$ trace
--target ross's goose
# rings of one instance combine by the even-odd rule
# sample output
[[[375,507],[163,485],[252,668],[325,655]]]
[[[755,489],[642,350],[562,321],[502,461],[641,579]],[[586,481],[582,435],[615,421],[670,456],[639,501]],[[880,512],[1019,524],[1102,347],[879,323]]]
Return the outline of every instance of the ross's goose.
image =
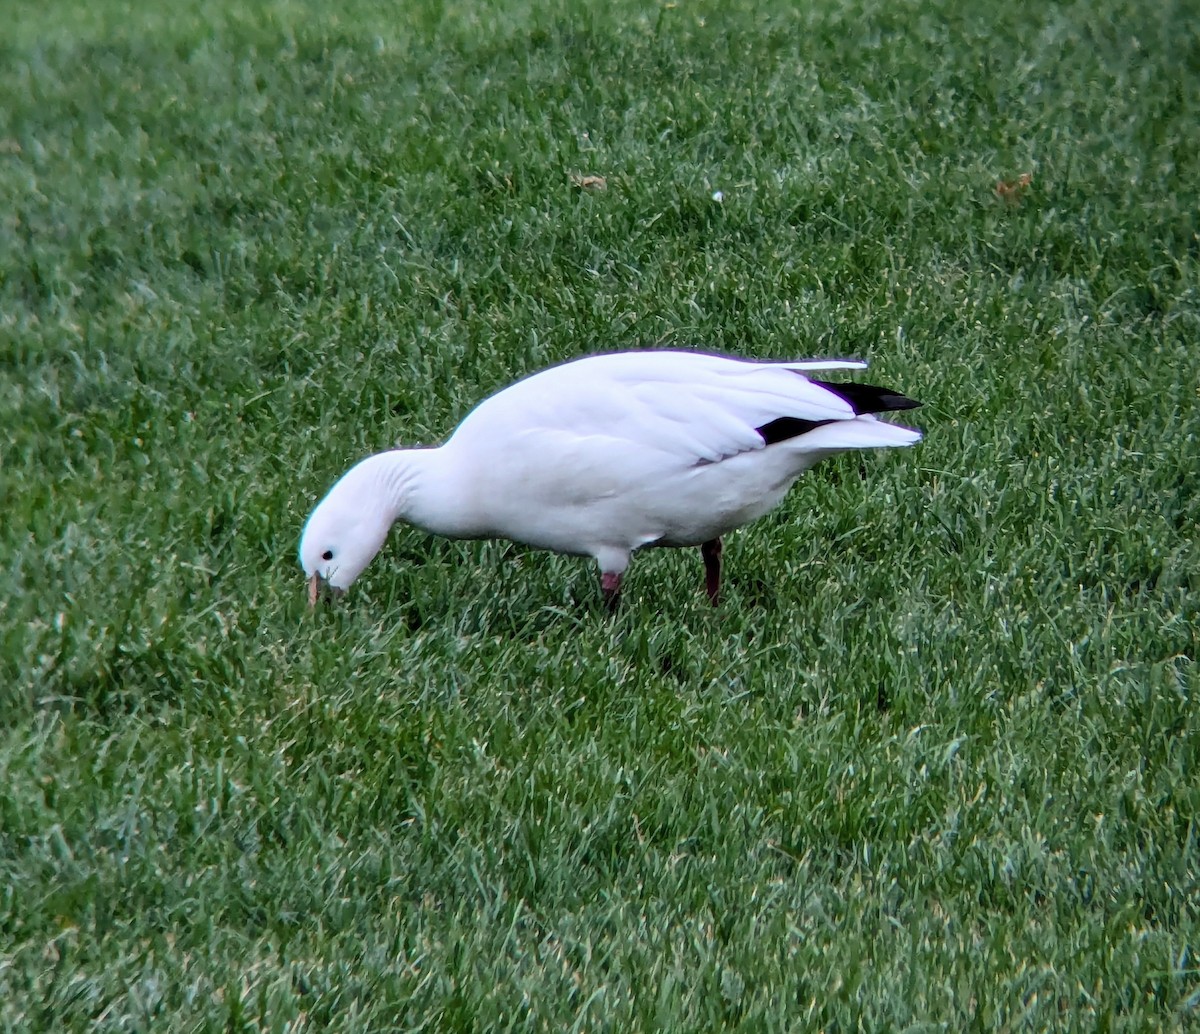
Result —
[[[381,548],[392,524],[401,519],[433,533],[456,538],[506,538],[537,547],[596,558],[606,599],[614,604],[633,550],[647,546],[701,546],[708,595],[715,605],[720,590],[721,536],[775,508],[801,473],[822,459],[848,449],[905,446],[919,441],[920,432],[878,420],[874,414],[917,407],[919,403],[898,393],[869,385],[808,379],[804,372],[864,368],[866,363],[850,360],[763,362],[681,351],[635,351],[592,356],[550,368],[518,382],[481,402],[441,447],[391,450],[364,459],[337,481],[309,517],[300,542],[300,560],[308,580],[310,604],[316,602],[322,586],[344,592]]]

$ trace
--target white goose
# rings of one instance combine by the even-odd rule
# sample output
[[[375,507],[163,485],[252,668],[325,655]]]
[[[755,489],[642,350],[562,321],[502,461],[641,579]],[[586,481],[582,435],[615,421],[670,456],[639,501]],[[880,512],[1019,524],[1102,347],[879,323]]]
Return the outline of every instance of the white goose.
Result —
[[[809,380],[802,371],[865,368],[865,362],[846,360],[762,362],[680,351],[636,351],[592,356],[547,369],[514,384],[478,404],[442,447],[385,451],[362,460],[337,481],[313,511],[303,531],[299,553],[314,605],[323,585],[344,592],[380,550],[393,523],[402,519],[427,531],[454,538],[505,538],[556,552],[594,557],[600,568],[602,592],[613,606],[633,551],[644,546],[701,546],[708,595],[715,605],[720,591],[721,536],[767,513],[780,502],[799,475],[825,457],[850,449],[907,446],[921,439],[917,431],[878,420],[874,414],[921,405],[903,395],[870,385]]]

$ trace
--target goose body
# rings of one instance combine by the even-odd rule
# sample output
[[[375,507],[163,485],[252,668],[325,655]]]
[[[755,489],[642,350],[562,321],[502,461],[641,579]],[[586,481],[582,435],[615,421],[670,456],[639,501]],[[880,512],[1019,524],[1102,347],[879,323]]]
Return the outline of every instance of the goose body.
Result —
[[[393,522],[402,519],[433,533],[460,538],[503,538],[562,553],[591,556],[598,562],[604,594],[613,602],[633,550],[648,546],[703,546],[709,594],[715,604],[720,585],[720,536],[773,510],[800,474],[823,458],[850,449],[913,445],[919,432],[878,420],[875,414],[920,405],[900,394],[864,384],[823,382],[805,375],[815,371],[864,368],[865,363],[849,360],[758,362],[693,352],[617,352],[584,358],[531,375],[479,403],[441,448],[393,450],[366,458],[341,478],[312,512],[302,536],[300,555],[314,601],[322,582],[344,591],[379,550]]]

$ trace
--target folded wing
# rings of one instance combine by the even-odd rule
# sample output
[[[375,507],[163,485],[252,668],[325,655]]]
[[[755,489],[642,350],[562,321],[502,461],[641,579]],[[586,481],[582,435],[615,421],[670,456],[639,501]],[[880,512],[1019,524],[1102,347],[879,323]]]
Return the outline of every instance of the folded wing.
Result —
[[[806,372],[862,368],[867,364],[852,360],[818,360],[778,363],[762,363],[696,353],[657,351],[619,353],[582,359],[539,373],[486,400],[462,423],[458,435],[482,434],[494,439],[504,425],[565,433],[581,438],[598,437],[673,456],[683,464],[711,463],[785,442],[796,448],[808,441],[821,450],[911,443],[920,435],[876,420],[870,414],[915,407],[920,404],[886,389],[860,384],[835,384],[807,378]]]

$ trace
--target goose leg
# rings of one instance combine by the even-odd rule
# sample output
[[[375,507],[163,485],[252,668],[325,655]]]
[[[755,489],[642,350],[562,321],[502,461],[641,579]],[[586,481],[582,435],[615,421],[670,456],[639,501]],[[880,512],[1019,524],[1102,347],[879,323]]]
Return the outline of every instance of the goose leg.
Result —
[[[706,591],[713,606],[718,606],[720,594],[722,542],[719,537],[703,543],[700,547],[705,566],[706,582]]]
[[[605,601],[610,611],[615,611],[619,602],[619,597],[622,577],[620,573],[608,572],[601,572],[601,586]]]

